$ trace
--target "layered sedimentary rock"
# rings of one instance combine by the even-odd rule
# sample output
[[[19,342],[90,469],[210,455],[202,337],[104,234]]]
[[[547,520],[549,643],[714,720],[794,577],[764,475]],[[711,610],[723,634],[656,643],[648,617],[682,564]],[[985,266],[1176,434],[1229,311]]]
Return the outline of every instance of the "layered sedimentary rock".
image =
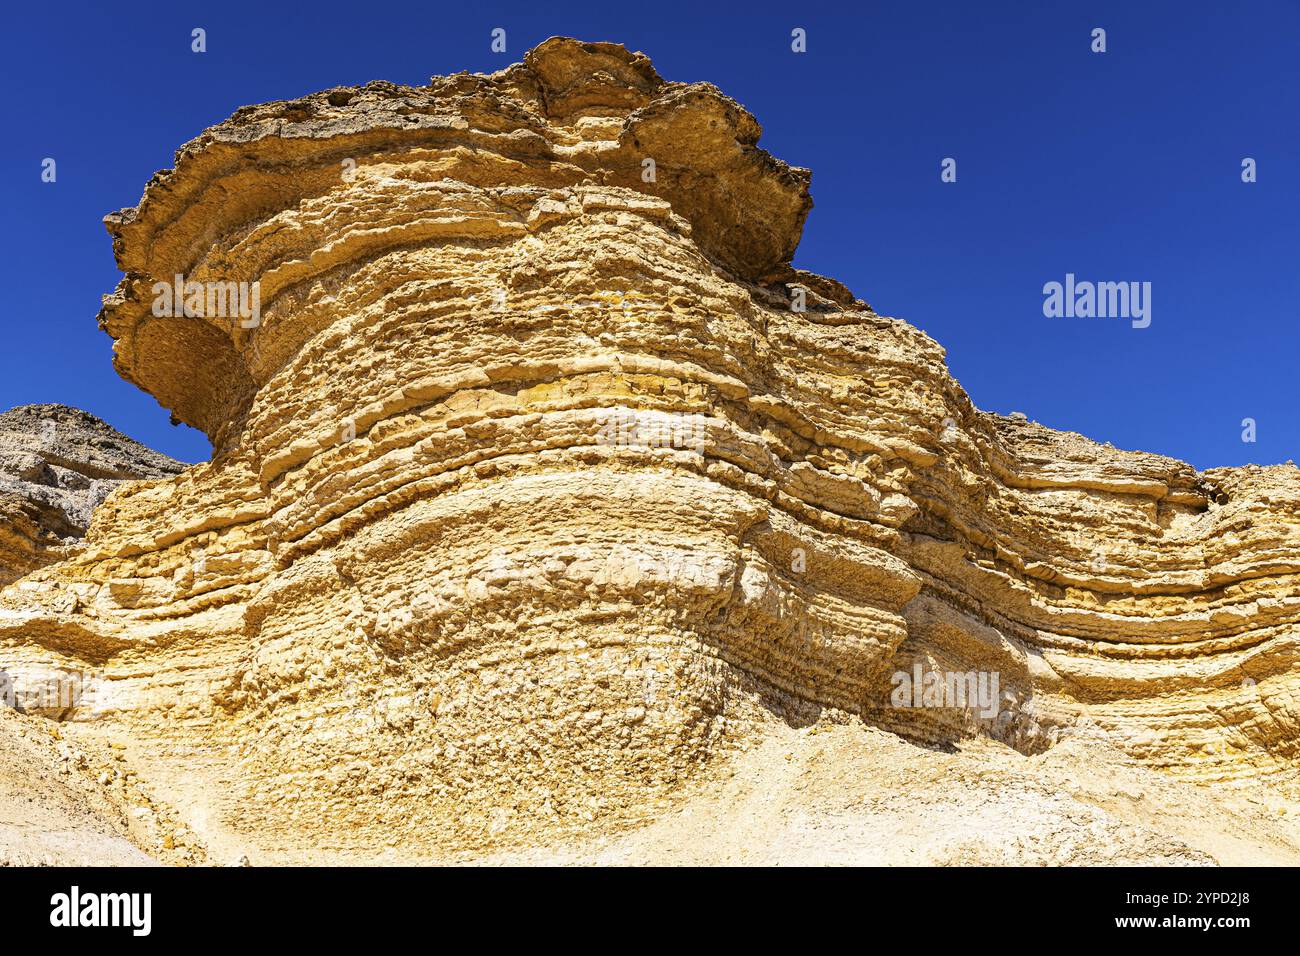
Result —
[[[1267,780],[1294,772],[1297,754],[1297,622],[1300,618],[1300,472],[1290,466],[1208,470],[978,411],[948,373],[941,347],[907,323],[880,316],[837,282],[790,267],[809,207],[809,175],[764,153],[754,117],[710,85],[664,82],[645,57],[612,44],[550,39],[501,73],[434,78],[426,88],[373,83],[245,109],[185,145],[136,206],[107,218],[123,280],[100,314],[121,374],[213,439],[213,461],[111,494],[75,553],[2,592],[0,645],[15,668],[94,671],[97,680],[66,717],[93,733],[125,735],[136,772],[207,841],[276,860],[321,850],[372,858],[386,848],[478,848],[648,815],[687,782],[777,725],[860,720],[929,743],[985,735],[1031,755],[1074,735],[1098,735],[1142,765],[1194,781]],[[896,674],[924,672],[997,674],[997,707],[896,705]],[[203,288],[258,283],[260,315],[166,314],[157,297],[178,276]]]
[[[84,536],[94,508],[123,481],[172,475],[182,471],[183,465],[128,438],[93,416],[65,405],[23,405],[0,414],[0,584],[9,583],[37,568],[62,558],[63,548]]]

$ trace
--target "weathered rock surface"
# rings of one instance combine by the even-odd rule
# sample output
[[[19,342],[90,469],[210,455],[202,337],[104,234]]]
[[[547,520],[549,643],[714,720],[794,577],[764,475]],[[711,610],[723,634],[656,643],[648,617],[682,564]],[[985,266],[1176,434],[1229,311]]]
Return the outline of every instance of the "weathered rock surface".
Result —
[[[9,583],[36,568],[60,559],[63,547],[80,539],[89,525],[92,512],[112,490],[127,480],[162,477],[179,473],[185,465],[129,439],[92,415],[64,405],[24,405],[0,414],[0,584]]]
[[[254,860],[403,858],[524,846],[655,818],[678,794],[789,727],[870,724],[929,745],[990,738],[1033,760],[1072,740],[1100,738],[1139,771],[1183,782],[1280,786],[1295,776],[1300,715],[1300,472],[1291,466],[1207,470],[978,411],[947,371],[942,349],[913,326],[879,315],[836,282],[789,266],[809,207],[809,175],[764,153],[754,117],[710,85],[664,82],[645,57],[611,44],[552,39],[493,76],[458,74],[416,89],[378,82],[245,109],[183,147],[135,206],[107,218],[123,280],[100,314],[121,373],[213,439],[214,461],[111,494],[74,552],[0,594],[0,647],[15,671],[95,670],[97,683],[67,715],[69,733],[126,735],[134,771],[220,857]],[[260,282],[261,322],[154,315],[155,286],[179,274],[196,283]],[[923,668],[999,675],[999,707],[891,707],[892,674]],[[1069,839],[1105,844],[1121,832],[1081,821]],[[1149,855],[1183,863],[1216,858],[1181,844]],[[1293,852],[1300,834],[1282,824],[1266,838]]]

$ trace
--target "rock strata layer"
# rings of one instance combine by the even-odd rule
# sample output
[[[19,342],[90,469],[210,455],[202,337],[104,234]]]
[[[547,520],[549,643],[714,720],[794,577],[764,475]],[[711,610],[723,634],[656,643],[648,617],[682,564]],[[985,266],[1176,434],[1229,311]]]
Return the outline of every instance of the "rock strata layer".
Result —
[[[91,733],[125,735],[135,771],[207,842],[246,849],[255,862],[318,852],[374,860],[388,847],[434,852],[526,844],[551,835],[649,818],[683,785],[783,725],[862,721],[932,745],[985,736],[1031,756],[1078,736],[1099,736],[1139,765],[1192,781],[1265,781],[1295,773],[1299,718],[1300,474],[1293,466],[1206,470],[978,411],[947,371],[942,348],[907,323],[878,315],[839,283],[790,266],[809,207],[809,174],[763,152],[757,120],[708,83],[671,83],[623,46],[552,38],[500,73],[438,77],[419,89],[377,82],[244,109],[179,149],[175,168],[155,175],[138,206],[107,217],[123,279],[100,313],[121,374],[213,439],[214,460],[110,494],[80,546],[0,596],[0,645],[17,670],[95,671],[97,681],[64,717]],[[203,285],[259,283],[259,319],[157,314],[157,289],[178,275]],[[995,705],[899,706],[898,673],[997,675]]]

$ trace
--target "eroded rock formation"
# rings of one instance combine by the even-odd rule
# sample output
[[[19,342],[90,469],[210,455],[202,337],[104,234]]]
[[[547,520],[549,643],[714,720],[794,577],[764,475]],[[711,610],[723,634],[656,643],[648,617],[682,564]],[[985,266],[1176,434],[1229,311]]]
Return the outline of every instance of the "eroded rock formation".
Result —
[[[978,411],[945,369],[943,350],[915,327],[877,314],[838,283],[790,267],[809,205],[809,175],[761,151],[756,119],[709,84],[664,82],[645,57],[614,45],[553,38],[501,73],[434,78],[426,88],[373,83],[245,109],[185,145],[136,206],[107,218],[123,280],[100,314],[121,374],[213,439],[213,461],[112,493],[74,553],[3,592],[0,641],[15,666],[94,670],[102,679],[68,717],[87,733],[125,736],[135,771],[211,845],[246,848],[256,861],[490,847],[652,815],[676,790],[777,726],[863,721],[931,744],[982,735],[1037,755],[1075,734],[1100,735],[1138,764],[1193,781],[1268,780],[1295,772],[1300,602],[1300,472],[1291,466],[1195,471],[1191,466]],[[892,674],[923,668],[1000,675],[997,710],[891,707]],[[260,283],[260,320],[156,315],[156,288],[178,275],[197,283]]]

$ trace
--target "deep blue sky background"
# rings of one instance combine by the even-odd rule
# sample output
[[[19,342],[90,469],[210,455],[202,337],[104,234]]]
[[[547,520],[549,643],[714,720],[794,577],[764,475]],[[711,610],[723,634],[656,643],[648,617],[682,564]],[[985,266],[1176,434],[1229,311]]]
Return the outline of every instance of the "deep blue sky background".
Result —
[[[1300,2],[1277,0],[1224,4],[1176,2],[940,2],[873,0],[852,10],[806,3],[736,5],[735,12],[703,3],[270,3],[78,3],[11,5],[1,44],[8,116],[0,173],[9,219],[0,237],[7,311],[0,362],[0,405],[57,401],[85,408],[147,444],[189,461],[209,456],[203,435],[168,423],[168,413],[113,372],[110,340],[94,325],[98,301],[119,279],[101,217],[136,202],[152,172],[171,165],[174,148],[243,105],[378,79],[421,85],[432,74],[499,69],[551,34],[617,41],[647,53],[667,80],[709,80],[750,108],[766,129],[761,145],[788,162],[812,168],[815,203],[795,265],[839,278],[881,312],[911,320],[948,349],[950,367],[978,405],[1129,447],[1175,455],[1202,467],[1300,459]],[[1042,285],[1070,271],[1084,279],[1152,281],[1153,323],[1143,331],[1122,320],[1048,319],[1042,315]],[[497,25],[508,30],[508,54],[492,54],[488,34]],[[1259,183],[1243,185],[1239,165],[1247,155],[1258,161]],[[958,159],[958,183],[940,183],[940,160]],[[190,53],[190,30],[207,29],[208,53]],[[1107,29],[1108,53],[1090,53],[1090,30]],[[808,53],[790,52],[790,30],[808,30]],[[40,183],[40,162],[58,160],[58,183]],[[1242,418],[1258,420],[1258,443],[1241,442]]]

